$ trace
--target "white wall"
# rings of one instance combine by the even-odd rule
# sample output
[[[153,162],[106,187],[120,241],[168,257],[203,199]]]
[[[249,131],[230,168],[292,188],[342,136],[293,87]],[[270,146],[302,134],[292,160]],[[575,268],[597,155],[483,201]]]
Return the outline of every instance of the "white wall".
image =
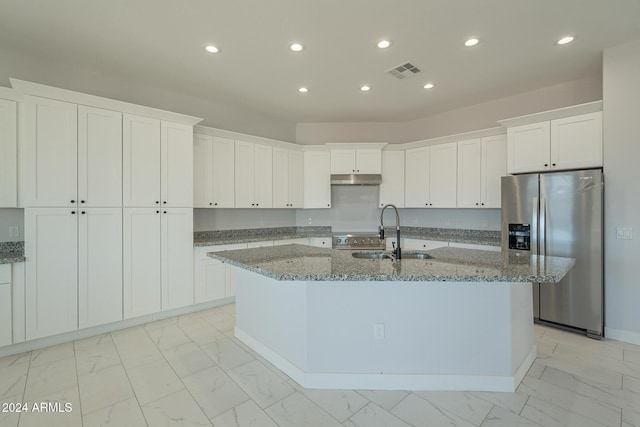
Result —
[[[296,215],[295,210],[291,209],[194,209],[194,231],[203,231],[224,230],[254,228],[287,227],[296,225]]]
[[[640,192],[637,188],[637,184],[640,180],[640,170],[638,163],[640,156],[640,41],[608,49],[604,53],[603,80],[604,141],[605,207],[605,277],[606,325],[605,334],[612,338],[640,344],[640,263]],[[615,231],[617,226],[632,227],[636,233],[633,240],[616,239]]]
[[[11,77],[80,92],[156,108],[203,118],[202,125],[291,142],[295,141],[295,123],[286,122],[253,110],[246,106],[225,104],[197,97],[169,91],[159,87],[154,87],[143,81],[134,81],[103,73],[99,71],[78,68],[70,64],[59,63],[53,60],[47,60],[0,48],[0,85],[10,87],[9,77]]]
[[[332,186],[332,209],[301,209],[296,211],[296,225],[300,226],[311,225],[332,225],[334,231],[369,232],[376,232],[380,221],[379,194],[379,186]],[[499,209],[400,209],[401,226],[457,228],[500,231],[501,214]],[[385,212],[385,226],[392,226],[395,222],[394,212]]]
[[[297,123],[296,128],[296,141],[301,144],[315,144],[349,142],[377,142],[402,143],[450,135],[499,126],[497,120],[594,101],[602,99],[602,76],[598,74],[573,81],[461,108],[415,120],[403,122],[371,123]]]
[[[23,241],[24,239],[24,209],[0,209],[0,242]],[[19,237],[9,237],[9,227],[12,227],[17,225],[19,232]]]

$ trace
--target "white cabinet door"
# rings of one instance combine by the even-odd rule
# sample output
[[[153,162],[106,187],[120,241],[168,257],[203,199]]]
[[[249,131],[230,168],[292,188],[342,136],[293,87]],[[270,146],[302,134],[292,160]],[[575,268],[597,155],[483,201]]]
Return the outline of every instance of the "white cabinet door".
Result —
[[[289,188],[289,207],[294,208],[302,208],[304,204],[304,161],[303,154],[301,151],[289,150],[289,176],[288,180]]]
[[[356,149],[356,173],[361,174],[378,174],[382,173],[381,164],[381,157],[382,153],[380,149]]]
[[[161,198],[163,207],[180,207],[189,208],[193,207],[193,126],[161,121],[161,128]]]
[[[304,209],[331,208],[331,186],[330,182],[331,168],[331,155],[329,151],[304,151]]]
[[[235,141],[235,200],[236,208],[250,208],[255,207],[254,194],[254,182],[255,178],[254,157],[254,144],[240,141]]]
[[[75,206],[77,201],[77,105],[65,102],[42,98],[26,96],[26,130],[25,161],[26,169],[24,174],[25,182],[25,207],[50,207]]]
[[[193,209],[187,208],[168,208],[162,210],[161,224],[162,288],[162,311],[194,304],[193,257]]]
[[[482,145],[482,138],[467,140],[458,142],[458,169],[457,208],[473,208],[480,207],[481,197],[481,183],[480,179],[481,173]]]
[[[486,137],[482,138],[481,186],[481,207],[490,208],[501,208],[501,177],[507,176],[507,139],[506,135],[498,135],[496,136]]]
[[[317,237],[313,237],[309,239],[309,244],[310,246],[319,247],[331,248],[332,246],[332,238],[329,237],[325,238]]]
[[[193,197],[194,207],[199,208],[213,207],[213,137],[207,135],[194,133],[193,146],[193,166],[194,170],[193,179],[194,196]]]
[[[289,208],[289,150],[280,148],[273,148],[273,208]]]
[[[80,214],[78,218],[78,301],[79,323],[80,328],[90,327],[122,320],[123,316],[122,245],[122,208],[80,208]]]
[[[273,172],[272,147],[270,146],[255,144],[254,148],[255,152],[254,157],[255,172],[254,181],[254,192],[255,208],[269,208],[273,207]]]
[[[71,208],[34,208],[25,210],[25,255],[27,259],[26,266],[26,338],[29,340],[76,330],[78,326],[77,240],[78,208]]]
[[[118,112],[84,106],[80,105],[78,109],[78,196],[80,207],[118,207],[122,205],[122,114]]]
[[[470,249],[481,250],[492,251],[497,252],[501,252],[501,247],[499,246],[484,245],[463,243],[451,242],[449,244],[450,247]]]
[[[124,315],[126,319],[161,311],[161,234],[160,230],[161,218],[160,208],[124,208],[123,213],[123,263]]]
[[[273,246],[274,242],[272,240],[269,240],[265,241],[247,242],[247,248],[256,248]]]
[[[440,208],[456,208],[457,174],[457,142],[452,143],[435,145],[430,147],[430,177],[429,181],[430,193],[430,197],[429,206]]]
[[[507,128],[508,148],[508,152],[507,167],[508,173],[521,173],[550,170],[550,123],[547,121],[544,122],[512,127]]]
[[[213,177],[213,207],[222,208],[231,208],[235,207],[235,180],[234,169],[235,165],[234,158],[235,145],[233,140],[224,138],[213,137],[213,169],[212,173]]]
[[[356,149],[337,149],[330,151],[331,166],[330,171],[331,174],[356,174]]]
[[[554,120],[550,121],[551,143],[551,169],[574,169],[603,166],[602,112],[595,112],[586,114]]]
[[[0,99],[0,208],[13,208],[17,207],[17,105],[15,101],[10,100]]]
[[[160,179],[161,156],[160,143],[160,120],[126,114],[123,114],[123,207],[159,207],[161,198]]]
[[[235,271],[235,267],[218,260],[210,258],[206,254],[209,252],[218,252],[227,250],[246,249],[248,244],[242,243],[240,244],[218,245],[199,248],[199,259],[196,260],[197,266],[195,286],[195,303],[201,303],[235,295],[235,284],[229,284],[228,281],[234,279],[236,276],[229,271],[231,270]]]
[[[13,321],[12,316],[12,301],[11,268],[11,264],[1,264],[0,267],[0,347],[12,344],[13,342],[12,325]]]
[[[410,208],[415,208],[428,207],[430,195],[429,192],[430,188],[429,184],[430,174],[429,170],[430,166],[430,147],[419,147],[421,148],[410,149],[406,150],[405,171],[405,207]]]
[[[381,165],[382,163],[382,182],[379,188],[379,206],[382,207],[390,202],[399,208],[405,208],[405,151],[399,150],[387,150],[382,152]]]

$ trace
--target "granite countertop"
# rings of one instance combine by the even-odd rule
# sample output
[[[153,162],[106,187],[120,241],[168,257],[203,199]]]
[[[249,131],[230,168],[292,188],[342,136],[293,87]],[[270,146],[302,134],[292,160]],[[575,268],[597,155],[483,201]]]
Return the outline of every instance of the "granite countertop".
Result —
[[[0,264],[5,264],[16,263],[25,261],[24,250],[24,242],[0,242]]]
[[[279,240],[314,237],[324,237],[329,238],[332,236],[331,227],[327,226],[310,226],[306,227],[281,227],[212,231],[203,231],[194,233],[194,247],[253,242],[271,240]]]
[[[204,231],[194,232],[194,247],[209,246],[228,244],[254,242],[269,240],[279,240],[314,237],[328,238],[332,237],[332,230],[330,226],[308,226],[306,227],[284,227],[262,228],[232,230]],[[403,227],[401,229],[401,238],[409,238],[484,245],[495,246],[501,246],[500,231],[415,227]],[[386,236],[393,239],[396,235],[395,227],[385,227]]]
[[[447,247],[426,251],[433,258],[425,260],[411,259],[404,259],[394,262],[389,259],[358,259],[353,257],[351,251],[312,247],[303,245],[292,244],[274,247],[236,250],[208,253],[209,257],[282,281],[426,281],[477,282],[539,282],[554,283],[560,281],[575,264],[575,260],[570,258],[535,256],[526,257],[512,256],[498,252]]]

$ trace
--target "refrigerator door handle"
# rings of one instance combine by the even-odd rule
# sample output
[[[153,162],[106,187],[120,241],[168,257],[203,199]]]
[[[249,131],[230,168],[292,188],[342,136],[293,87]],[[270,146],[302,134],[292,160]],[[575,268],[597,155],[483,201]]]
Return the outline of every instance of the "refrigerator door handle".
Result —
[[[540,250],[539,248],[540,255],[546,255],[546,199],[541,197],[540,202],[540,232],[539,230],[540,236]]]
[[[537,255],[538,253],[538,244],[537,246],[538,238],[538,197],[533,197],[533,203],[531,227],[531,232],[530,241],[532,252],[532,254]]]

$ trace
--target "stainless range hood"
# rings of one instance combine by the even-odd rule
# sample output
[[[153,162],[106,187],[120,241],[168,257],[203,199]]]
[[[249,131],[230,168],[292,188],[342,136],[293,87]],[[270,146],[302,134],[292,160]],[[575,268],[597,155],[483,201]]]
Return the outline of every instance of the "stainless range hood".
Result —
[[[377,185],[381,184],[382,180],[381,174],[331,174],[331,185]]]

